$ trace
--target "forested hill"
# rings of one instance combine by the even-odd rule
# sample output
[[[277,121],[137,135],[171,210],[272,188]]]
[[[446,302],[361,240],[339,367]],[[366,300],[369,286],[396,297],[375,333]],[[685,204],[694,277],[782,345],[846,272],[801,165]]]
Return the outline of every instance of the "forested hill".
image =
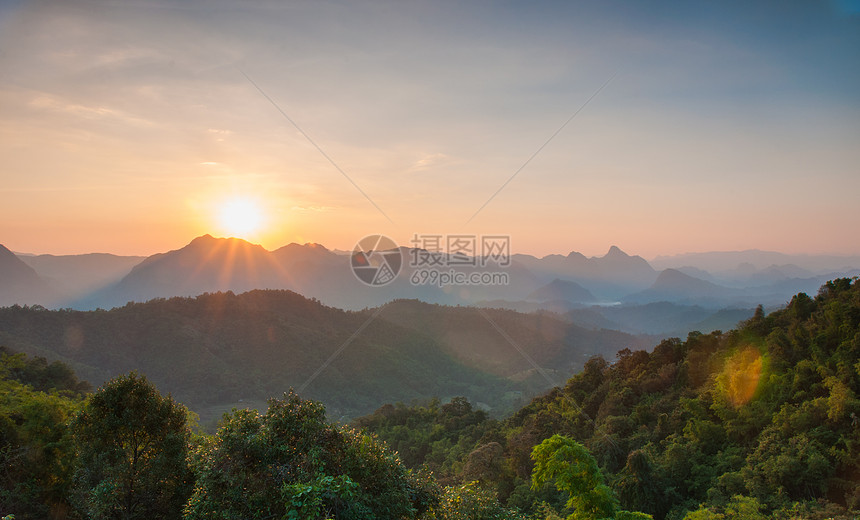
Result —
[[[855,518],[860,503],[860,284],[856,278],[829,281],[814,298],[799,293],[784,309],[765,316],[761,311],[737,330],[663,341],[651,351],[623,351],[613,365],[595,357],[564,386],[539,397],[508,419],[498,423],[474,412],[467,404],[386,407],[357,421],[397,448],[409,464],[429,464],[444,480],[477,480],[496,489],[503,501],[527,511],[536,511],[540,502],[547,502],[561,512],[565,498],[549,489],[534,491],[529,488],[532,447],[555,434],[567,435],[583,443],[596,458],[625,509],[652,513],[656,519],[781,518]]]
[[[580,370],[589,356],[600,353],[610,355],[622,348],[646,345],[645,340],[619,332],[586,330],[551,316],[508,311],[432,305],[412,300],[395,301],[381,308],[355,312],[328,307],[290,291],[258,290],[242,294],[222,293],[130,304],[107,311],[51,311],[36,307],[0,308],[0,344],[26,353],[64,361],[94,385],[134,369],[150,378],[160,388],[199,413],[204,424],[235,407],[265,407],[265,400],[295,387],[305,396],[324,402],[332,418],[353,417],[370,412],[385,403],[439,397],[465,396],[490,407],[495,414],[510,413],[525,402],[522,398],[544,392],[549,385],[493,325],[500,324],[521,350],[542,366],[554,368],[559,381]]]

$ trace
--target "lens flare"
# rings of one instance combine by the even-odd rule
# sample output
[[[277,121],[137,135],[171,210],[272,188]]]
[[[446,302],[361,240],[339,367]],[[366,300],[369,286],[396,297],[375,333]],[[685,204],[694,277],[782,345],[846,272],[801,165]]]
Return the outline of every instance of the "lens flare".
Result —
[[[753,347],[745,347],[728,358],[719,379],[721,389],[730,403],[737,408],[749,402],[755,394],[758,388],[762,373],[763,361],[760,351]]]

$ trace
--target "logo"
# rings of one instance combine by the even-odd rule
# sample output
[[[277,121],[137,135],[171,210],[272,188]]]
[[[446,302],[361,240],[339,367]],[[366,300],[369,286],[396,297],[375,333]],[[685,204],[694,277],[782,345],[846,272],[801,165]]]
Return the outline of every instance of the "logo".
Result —
[[[370,235],[363,238],[356,244],[351,256],[351,269],[358,280],[367,285],[377,287],[386,285],[394,281],[399,273],[403,263],[400,249],[394,241],[384,235]]]

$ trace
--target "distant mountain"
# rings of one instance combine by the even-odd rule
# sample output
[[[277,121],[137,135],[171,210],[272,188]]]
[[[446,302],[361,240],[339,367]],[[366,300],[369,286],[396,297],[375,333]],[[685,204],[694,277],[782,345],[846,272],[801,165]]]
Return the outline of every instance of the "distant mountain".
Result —
[[[20,259],[32,268],[68,300],[77,299],[91,292],[117,282],[131,271],[133,267],[143,261],[146,257],[134,256],[119,256],[111,254],[97,253],[76,255],[17,255]]]
[[[253,289],[288,289],[338,308],[357,310],[377,306],[396,299],[412,299],[448,305],[483,305],[527,311],[546,310],[563,313],[594,302],[641,304],[664,300],[687,305],[702,305],[714,310],[728,306],[753,307],[760,303],[772,307],[782,305],[797,292],[814,290],[826,279],[853,275],[857,271],[845,270],[807,276],[811,271],[796,263],[772,263],[760,268],[750,263],[740,263],[730,272],[710,273],[689,264],[673,271],[689,277],[671,281],[671,271],[658,281],[658,273],[642,257],[629,255],[613,245],[603,257],[588,257],[576,252],[539,258],[530,255],[512,254],[509,265],[485,264],[472,257],[473,265],[454,263],[448,254],[403,247],[398,249],[404,265],[394,282],[381,287],[369,287],[355,277],[350,266],[351,253],[331,251],[319,244],[290,244],[273,251],[237,238],[218,238],[206,234],[177,249],[143,259],[110,255],[24,256],[20,259],[36,268],[51,295],[39,298],[48,308],[109,309],[129,302],[221,291],[244,292]],[[8,304],[33,302],[33,291],[12,292],[10,287],[3,298]],[[476,283],[452,282],[447,277],[472,274],[484,277]],[[789,255],[772,254],[765,259],[783,259]],[[417,262],[418,257],[432,262]]]
[[[648,262],[641,257],[628,255],[616,246],[612,246],[605,256],[588,258],[577,252],[572,252],[566,256],[558,255],[550,255],[540,258],[529,255],[518,254],[512,255],[513,260],[521,264],[535,275],[546,277],[547,281],[557,278],[575,281],[599,297],[606,299],[615,299],[634,291],[646,288],[652,284],[658,275]]]
[[[754,308],[726,308],[715,311],[698,305],[685,305],[663,301],[638,305],[622,305],[571,310],[564,315],[568,320],[583,326],[590,322],[601,327],[636,334],[646,334],[664,337],[686,337],[689,332],[694,331],[709,333],[715,330],[728,330],[735,327],[739,321],[749,318],[754,314]],[[597,321],[596,316],[600,317],[604,322]]]
[[[335,417],[368,413],[386,402],[463,395],[499,411],[512,409],[525,396],[535,395],[552,385],[532,366],[531,361],[563,381],[595,353],[610,356],[622,348],[642,348],[648,343],[628,334],[609,331],[587,331],[555,317],[506,311],[432,305],[412,300],[398,300],[380,308],[350,312],[328,307],[289,291],[256,290],[239,295],[224,293],[153,301],[97,312],[32,310],[21,308],[0,308],[0,346],[69,363],[84,378],[96,385],[111,377],[133,370],[146,374],[158,387],[194,409],[208,422],[234,406],[261,405],[267,397],[280,394],[293,386],[309,397],[323,401]]]
[[[453,288],[440,283],[413,283],[414,268],[409,266],[409,260],[415,250],[400,248],[404,265],[400,276],[391,284],[378,287],[367,286],[355,277],[350,266],[350,256],[333,252],[318,244],[291,244],[270,252],[260,246],[235,238],[216,238],[205,234],[182,248],[148,257],[133,268],[130,273],[114,285],[79,300],[72,307],[82,309],[109,308],[133,301],[142,302],[154,298],[167,298],[175,296],[194,296],[208,292],[226,291],[243,292],[253,289],[289,289],[339,308],[360,309],[382,304],[395,299],[414,298],[433,303],[464,304],[511,294],[521,298],[541,284],[528,270],[517,264],[505,267],[491,265],[480,269],[485,273],[506,273],[508,284],[475,284]],[[439,271],[467,271],[470,267],[447,268],[443,265]]]
[[[42,278],[29,266],[3,245],[0,245],[0,306],[6,306],[16,304],[37,304],[47,306],[57,300],[58,296]]]
[[[763,251],[754,249],[742,251],[727,251],[696,253],[690,253],[668,256],[658,256],[650,262],[657,269],[676,268],[684,266],[692,266],[715,274],[719,272],[734,270],[741,264],[750,264],[754,270],[764,269],[770,266],[784,266],[790,264],[811,272],[816,275],[842,271],[848,268],[860,268],[860,256],[816,255],[792,255],[770,251]],[[804,278],[805,276],[789,275],[793,277]]]
[[[737,291],[703,280],[694,277],[674,269],[666,269],[661,272],[652,286],[645,290],[626,296],[623,301],[631,303],[664,302],[673,302],[693,304],[702,304],[710,306],[721,305],[740,297]]]
[[[783,265],[771,265],[763,269],[757,270],[749,276],[748,283],[751,285],[765,285],[791,279],[798,279],[811,278],[815,276],[813,272],[793,264],[787,264]]]
[[[197,238],[181,249],[151,256],[134,267],[113,289],[116,293],[134,295],[136,301],[144,301],[155,297],[192,296],[204,293],[229,290],[242,292],[257,288],[283,288],[286,284],[281,281],[288,274],[263,247],[237,238],[214,238],[208,234]]]
[[[528,295],[526,299],[540,301],[565,301],[573,303],[588,303],[597,301],[597,298],[589,291],[576,282],[556,278],[550,283],[535,290]]]
[[[707,271],[691,266],[682,266],[680,267],[675,267],[674,269],[690,276],[700,279],[712,282],[715,282],[715,279],[713,275]]]
[[[675,336],[683,338],[691,331],[698,331],[707,334],[717,330],[726,331],[739,328],[741,323],[753,317],[755,310],[753,309],[726,308],[718,311],[697,323],[686,326],[676,331]]]

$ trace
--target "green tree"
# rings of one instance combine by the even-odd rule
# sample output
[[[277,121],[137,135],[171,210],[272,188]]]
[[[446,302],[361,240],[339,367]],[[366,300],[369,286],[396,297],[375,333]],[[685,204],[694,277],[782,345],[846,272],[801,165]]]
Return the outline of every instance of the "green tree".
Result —
[[[626,465],[619,473],[615,488],[619,495],[622,506],[637,510],[646,511],[659,517],[665,517],[667,501],[664,497],[664,484],[656,473],[652,462],[648,454],[643,450],[633,450],[628,456]]]
[[[82,392],[89,388],[87,383],[79,381],[70,367],[58,362],[48,363],[45,358],[30,358],[0,345],[0,516],[12,513],[20,520],[53,518],[64,519],[70,510],[68,498],[75,452],[68,426],[69,421],[83,403]]]
[[[62,396],[55,392],[49,393],[34,391],[29,387],[14,381],[0,379],[0,514],[14,513],[19,520],[53,518],[64,518],[69,509],[67,497],[72,478],[70,467],[74,459],[74,448],[67,427],[68,422],[82,401]]]
[[[191,475],[186,462],[190,431],[186,424],[187,410],[170,397],[165,397],[144,377],[132,373],[111,380],[97,391],[74,420],[72,427],[79,455],[75,479],[74,500],[81,511],[91,519],[119,519],[123,520],[179,517],[192,485]]]
[[[684,520],[721,520],[727,518],[739,520],[765,520],[770,517],[761,512],[762,506],[755,498],[737,495],[723,508],[709,508],[702,506],[695,511],[689,512],[684,518]]]
[[[262,415],[254,410],[237,410],[224,418],[221,426],[214,436],[204,440],[192,455],[192,465],[198,481],[184,513],[187,519],[265,519],[269,518],[302,519],[336,518],[340,519],[413,518],[434,503],[431,486],[412,476],[393,453],[368,435],[333,425],[326,421],[324,407],[319,403],[303,400],[292,392],[283,399],[270,399],[268,412]]]
[[[558,489],[570,494],[566,506],[574,510],[567,518],[573,520],[621,519],[627,520],[642,519],[650,519],[651,516],[643,513],[618,510],[618,502],[610,488],[606,486],[596,460],[584,446],[570,438],[559,435],[554,435],[533,448],[532,455],[535,464],[532,476],[533,489],[537,489],[552,481]]]
[[[421,520],[525,520],[525,516],[512,509],[507,508],[500,504],[496,495],[492,490],[482,487],[476,482],[471,482],[460,486],[451,486],[446,489],[439,504],[425,515]]]

